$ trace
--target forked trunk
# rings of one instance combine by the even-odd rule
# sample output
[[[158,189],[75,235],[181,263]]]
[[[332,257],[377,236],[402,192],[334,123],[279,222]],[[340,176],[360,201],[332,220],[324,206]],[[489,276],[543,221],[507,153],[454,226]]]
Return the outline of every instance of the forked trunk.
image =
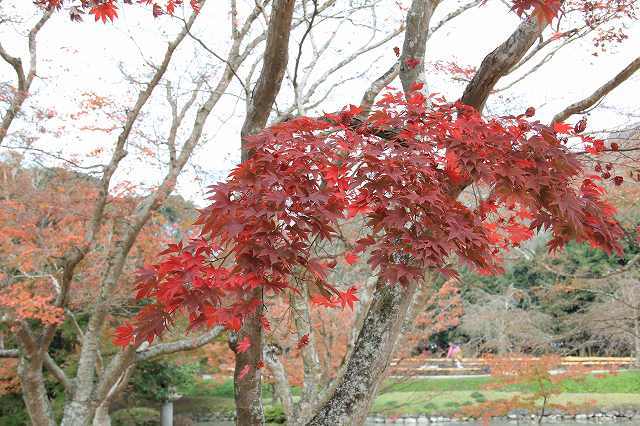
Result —
[[[415,283],[405,287],[400,285],[388,285],[378,282],[375,289],[372,302],[364,321],[345,371],[330,399],[326,401],[308,425],[360,425],[364,423],[378,388],[384,378],[392,356],[394,347],[400,333],[401,328],[416,289]]]

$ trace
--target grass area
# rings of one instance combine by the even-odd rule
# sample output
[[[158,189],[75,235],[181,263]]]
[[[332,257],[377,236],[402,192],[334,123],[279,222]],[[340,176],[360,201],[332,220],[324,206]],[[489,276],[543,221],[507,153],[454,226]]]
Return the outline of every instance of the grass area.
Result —
[[[591,375],[580,381],[568,380],[563,383],[563,391],[569,393],[635,393],[640,394],[640,370],[621,371],[617,374],[601,376],[597,375]],[[462,391],[480,391],[493,380],[489,377],[471,377],[469,378],[451,378],[419,379],[402,382],[391,382],[382,388],[382,393],[391,392],[439,392]],[[528,390],[527,386],[512,386],[508,390],[519,391],[524,391]]]
[[[526,386],[511,387],[505,391],[485,390],[485,386],[491,382],[491,377],[471,377],[467,378],[442,378],[409,380],[402,382],[390,381],[382,388],[381,393],[374,403],[372,412],[388,415],[417,414],[453,414],[465,406],[491,400],[508,399],[527,390]],[[582,404],[593,402],[593,406],[604,409],[640,406],[640,370],[632,370],[604,376],[592,375],[581,381],[564,381],[563,386],[564,392],[551,402]],[[176,413],[201,412],[234,412],[233,384],[230,380],[223,383],[208,381],[199,381],[180,392],[186,397],[176,402]],[[269,386],[264,386],[265,411],[279,411],[280,407],[271,405],[271,390]],[[294,395],[299,394],[299,389],[294,389]]]

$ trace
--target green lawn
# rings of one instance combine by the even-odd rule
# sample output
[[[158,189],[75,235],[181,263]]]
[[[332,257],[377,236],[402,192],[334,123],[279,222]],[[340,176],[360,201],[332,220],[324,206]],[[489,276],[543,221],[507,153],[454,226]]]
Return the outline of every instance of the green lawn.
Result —
[[[477,378],[442,378],[409,380],[402,382],[390,381],[381,389],[381,393],[374,403],[373,412],[388,415],[419,414],[450,414],[458,411],[465,406],[489,400],[508,399],[527,389],[523,386],[513,387],[504,392],[485,390],[484,386],[492,381],[488,376]],[[633,370],[603,377],[591,376],[580,382],[567,381],[562,384],[565,392],[551,402],[583,404],[594,401],[597,408],[622,408],[631,406],[640,407],[640,370]],[[186,397],[176,403],[176,413],[182,413],[199,411],[206,412],[216,411],[230,412],[234,410],[232,382],[218,383],[201,381],[180,392]],[[264,386],[265,408],[267,412],[277,412],[281,409],[270,404],[271,400],[270,387]],[[299,389],[294,389],[294,395],[299,394]]]
[[[581,381],[564,381],[563,390],[569,393],[635,393],[640,394],[640,370],[621,371],[614,375],[607,375],[603,377],[592,375]],[[383,386],[382,393],[389,392],[438,392],[461,391],[477,391],[482,389],[493,380],[489,377],[473,377],[469,378],[441,378],[408,380],[404,382],[393,381]],[[526,390],[527,386],[513,386],[510,390],[519,391]]]

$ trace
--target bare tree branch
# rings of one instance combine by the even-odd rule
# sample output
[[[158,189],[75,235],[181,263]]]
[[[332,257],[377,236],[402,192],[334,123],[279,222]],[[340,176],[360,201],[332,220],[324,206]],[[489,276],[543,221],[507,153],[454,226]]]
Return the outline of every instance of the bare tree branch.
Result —
[[[621,71],[612,79],[600,87],[589,96],[579,101],[568,106],[562,111],[554,116],[552,123],[561,122],[573,115],[583,112],[592,106],[625,81],[639,69],[640,69],[640,57],[635,59]]]
[[[460,101],[466,104],[474,107],[480,111],[483,109],[486,101],[498,80],[509,72],[509,71],[526,53],[547,26],[546,21],[542,22],[532,16],[522,22],[509,38],[490,53],[484,58],[478,70],[471,81],[467,86]]]
[[[64,371],[57,364],[51,357],[48,353],[45,353],[43,359],[43,364],[46,369],[61,383],[67,392],[71,392],[73,389],[73,382],[69,379]]]
[[[375,99],[384,88],[390,84],[398,76],[400,69],[400,62],[398,61],[379,77],[373,81],[363,96],[359,107],[366,113],[370,110],[375,101]]]
[[[426,44],[429,32],[429,23],[435,9],[438,5],[440,0],[414,0],[411,4],[410,8],[407,14],[405,35],[402,53],[400,57],[400,78],[405,92],[410,92],[414,83],[426,83],[424,74],[425,70],[425,60]],[[409,61],[419,61],[414,65]]]
[[[481,4],[485,0],[474,0],[461,6],[457,9],[453,11],[448,14],[443,18],[435,25],[431,28],[427,37],[428,39],[435,32],[437,31],[450,21],[459,16],[465,12]]]
[[[16,74],[18,82],[17,90],[2,120],[0,131],[0,145],[7,134],[12,123],[29,93],[29,90],[36,75],[37,67],[37,50],[36,39],[39,32],[51,16],[53,12],[53,8],[42,13],[44,14],[31,29],[28,36],[28,45],[30,61],[30,68],[27,74],[25,74],[21,59],[8,54],[0,43],[0,55],[8,64],[12,66]]]
[[[271,372],[275,382],[275,388],[276,394],[282,402],[283,410],[287,419],[287,424],[298,424],[294,408],[294,404],[290,386],[288,381],[286,372],[279,358],[280,350],[277,346],[270,344],[264,345],[263,354],[264,362]]]
[[[302,53],[304,42],[307,37],[311,31],[313,27],[314,21],[318,13],[318,0],[311,0],[313,4],[313,10],[311,16],[309,20],[308,26],[299,43],[298,49],[298,53],[295,62],[293,80],[293,85],[295,91],[298,87],[297,77],[298,79],[298,70]]]
[[[20,354],[18,349],[0,349],[0,358],[18,358]]]
[[[274,0],[272,7],[272,13],[267,34],[267,41],[265,50],[262,70],[251,96],[252,99],[241,132],[243,136],[254,134],[260,130],[266,125],[273,103],[280,88],[288,60],[288,47],[294,4],[294,0]],[[247,148],[242,148],[242,160],[244,161],[250,157]]]
[[[223,327],[215,327],[202,334],[189,338],[173,342],[169,342],[155,345],[136,353],[136,361],[146,360],[160,356],[177,352],[199,348],[213,341],[224,329]]]

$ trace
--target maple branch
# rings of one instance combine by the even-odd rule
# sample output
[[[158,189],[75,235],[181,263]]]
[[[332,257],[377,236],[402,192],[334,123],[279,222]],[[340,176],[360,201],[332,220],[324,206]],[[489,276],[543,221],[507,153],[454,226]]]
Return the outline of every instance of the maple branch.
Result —
[[[430,29],[426,39],[430,39],[431,35],[437,31],[450,21],[459,16],[463,13],[484,2],[486,0],[475,0],[461,6],[457,9],[449,13]]]
[[[296,423],[297,418],[290,386],[288,381],[286,372],[282,363],[279,358],[279,355],[281,351],[279,347],[273,344],[266,344],[263,349],[263,358],[266,365],[272,373],[275,383],[275,391],[282,404],[285,415],[287,419],[290,423]]]
[[[402,53],[400,57],[400,70],[399,72],[404,92],[408,93],[412,91],[412,86],[416,83],[426,83],[425,74],[425,62],[426,44],[429,32],[429,24],[432,16],[436,8],[439,4],[440,0],[413,0],[406,18],[406,27]],[[410,61],[418,61],[417,64],[411,64]]]
[[[372,44],[365,45],[324,72],[309,88],[305,94],[304,97],[303,103],[308,103],[310,99],[315,93],[319,86],[324,83],[334,74],[338,71],[351,63],[356,59],[366,53],[389,42],[403,32],[404,28],[402,25],[401,27],[393,31],[378,41]]]
[[[493,93],[497,93],[509,89],[535,72],[552,59],[558,51],[573,42],[579,39],[588,33],[590,31],[587,31],[574,38],[569,38],[549,52],[537,63],[526,72],[510,83],[503,87],[493,90]],[[525,58],[518,64],[509,71],[509,75],[516,69],[526,62],[527,59]]]
[[[223,327],[217,326],[196,337],[179,340],[174,342],[170,342],[154,345],[136,353],[136,361],[141,361],[151,359],[159,356],[187,350],[197,349],[209,343],[219,336],[224,329]]]
[[[86,170],[101,168],[106,167],[102,164],[99,164],[84,166],[74,161],[52,153],[40,148],[29,146],[23,146],[5,145],[3,148],[11,150],[15,150],[30,151],[39,153],[57,160],[62,161],[77,169]]]
[[[49,354],[45,351],[43,359],[43,364],[47,369],[63,386],[67,392],[71,392],[74,386],[72,381],[68,378],[65,372],[57,364]]]
[[[640,68],[640,56],[630,63],[613,78],[593,92],[592,94],[581,100],[570,105],[553,117],[552,123],[555,123],[564,121],[571,116],[585,111],[603,98],[614,89],[624,82]]]
[[[400,69],[400,62],[396,61],[392,66],[379,77],[371,83],[369,87],[365,92],[360,103],[360,107],[363,111],[363,113],[368,113],[373,105],[377,96],[386,87],[398,76]],[[360,117],[363,119],[366,117]]]
[[[309,20],[308,26],[301,39],[298,46],[298,53],[295,62],[293,79],[292,83],[295,91],[297,91],[298,87],[298,72],[300,61],[302,54],[302,50],[305,40],[311,31],[313,27],[314,21],[318,13],[318,0],[311,0],[313,4],[313,11]]]
[[[17,321],[16,327],[15,336],[20,345],[25,351],[28,355],[32,355],[36,354],[39,348],[38,347],[37,342],[29,325],[25,320],[20,320],[22,321]]]
[[[9,54],[0,43],[0,55],[14,70],[17,76],[18,82],[18,92],[25,92],[26,80],[25,75],[21,60],[19,57],[15,57]]]
[[[512,67],[522,58],[548,25],[548,21],[540,21],[533,15],[522,22],[509,38],[496,48],[484,58],[478,70],[465,89],[461,99],[462,102],[482,112],[486,101],[498,80],[507,74]]]
[[[99,380],[95,385],[93,395],[97,401],[105,401],[111,392],[126,375],[127,370],[129,370],[135,360],[136,348],[132,344],[112,357]],[[82,385],[82,381],[78,380],[81,376],[77,376],[77,381],[80,387]]]
[[[169,150],[170,167],[175,169],[177,157],[176,144],[177,132],[184,119],[185,115],[195,102],[199,91],[204,83],[204,78],[201,78],[196,85],[192,92],[191,96],[178,112],[177,100],[173,95],[171,85],[170,83],[167,84],[166,91],[166,95],[171,111],[171,124],[168,137],[167,138],[167,143]]]
[[[121,274],[125,263],[126,257],[142,227],[147,220],[153,208],[157,208],[166,197],[175,183],[174,168],[165,179],[158,190],[151,196],[144,199],[136,208],[131,218],[123,226],[128,227],[124,235],[115,242],[109,254],[99,291],[82,342],[76,376],[77,387],[72,399],[77,400],[88,398],[95,388],[96,360],[99,347],[99,337],[108,311],[109,297]],[[74,248],[65,255],[62,285],[63,290],[56,300],[56,306],[64,306],[75,268],[90,249],[97,234],[101,227],[107,202],[111,180],[122,159],[126,156],[125,145],[142,109],[165,74],[176,50],[199,15],[193,12],[187,23],[168,45],[162,63],[155,69],[155,73],[145,89],[140,91],[133,107],[128,113],[124,126],[116,141],[114,150],[110,162],[105,168],[99,186],[99,190],[92,217],[85,235],[84,246]],[[111,388],[110,383],[115,380],[111,362],[99,383],[104,394]],[[55,326],[48,326],[43,333],[43,345],[47,348],[55,332]],[[122,359],[122,352],[115,357]],[[205,0],[199,3],[204,6]]]
[[[243,136],[255,134],[265,126],[276,96],[280,89],[288,61],[288,46],[295,0],[274,0],[272,7],[272,11],[267,32],[267,38],[265,50],[263,56],[263,66],[259,77],[254,87],[246,117],[241,132]],[[249,158],[249,151],[243,146],[241,156],[243,161]]]
[[[377,79],[373,81],[363,96],[360,106],[365,111],[369,110],[373,104],[377,95],[399,75],[401,61],[400,60],[395,63],[384,73]],[[429,30],[426,36],[427,40],[437,31],[450,21],[458,16],[483,2],[483,0],[475,0],[460,7],[454,11],[448,14]]]
[[[207,46],[200,38],[194,35],[189,31],[187,29],[187,34],[202,47],[202,48],[228,67],[233,75],[238,81],[242,87],[244,92],[248,96],[249,92],[243,81],[237,73],[234,66],[232,64],[228,59],[225,59],[218,54]]]
[[[23,103],[27,96],[32,83],[36,75],[37,65],[37,48],[36,41],[37,35],[41,29],[49,19],[53,12],[53,8],[50,10],[46,10],[41,17],[28,33],[28,46],[30,61],[30,69],[26,75],[20,58],[8,54],[0,42],[0,55],[14,70],[16,74],[18,82],[18,88],[2,120],[0,127],[0,143],[1,145],[13,121],[17,115]]]
[[[292,294],[290,304],[294,312],[294,320],[298,341],[306,337],[307,341],[306,345],[300,349],[303,363],[303,385],[302,394],[295,410],[300,414],[309,411],[307,408],[315,406],[318,399],[319,390],[321,389],[322,373],[320,365],[320,358],[317,351],[316,343],[311,324],[311,320],[309,310],[309,304],[308,289],[305,281],[299,283],[301,295]]]

